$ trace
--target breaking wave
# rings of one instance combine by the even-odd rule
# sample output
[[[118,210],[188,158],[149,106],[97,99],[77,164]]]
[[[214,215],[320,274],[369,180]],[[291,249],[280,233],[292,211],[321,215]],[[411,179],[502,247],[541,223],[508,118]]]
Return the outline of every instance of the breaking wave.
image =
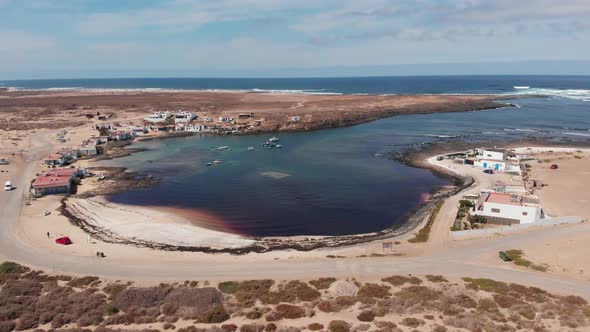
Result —
[[[517,89],[511,94],[522,95],[540,95],[559,98],[564,98],[577,100],[584,101],[590,101],[590,89],[563,89],[541,88],[536,88],[532,87],[528,89]]]
[[[182,89],[160,88],[97,88],[75,87],[63,87],[41,88],[6,87],[10,91],[46,91],[57,92],[78,91],[82,91],[98,93],[116,93],[149,92],[188,92],[192,91],[207,92],[249,92],[256,93],[279,94],[297,94],[320,95],[342,95],[342,93],[330,92],[323,90],[307,90],[285,89],[256,89],[258,88],[250,89]]]

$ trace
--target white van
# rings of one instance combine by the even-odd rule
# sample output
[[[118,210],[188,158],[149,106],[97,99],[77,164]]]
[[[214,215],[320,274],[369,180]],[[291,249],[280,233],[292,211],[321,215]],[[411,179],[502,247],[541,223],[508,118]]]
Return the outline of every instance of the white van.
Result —
[[[4,186],[4,190],[7,191],[11,191],[13,188],[11,182],[12,181],[6,181]]]

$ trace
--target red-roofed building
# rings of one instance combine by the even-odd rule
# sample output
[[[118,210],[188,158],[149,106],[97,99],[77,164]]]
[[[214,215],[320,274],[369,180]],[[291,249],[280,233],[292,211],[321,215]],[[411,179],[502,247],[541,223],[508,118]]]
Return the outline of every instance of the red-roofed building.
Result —
[[[64,165],[66,161],[64,156],[61,154],[49,154],[44,160],[44,164],[51,166],[59,166]]]
[[[75,178],[79,173],[79,168],[62,168],[60,169],[53,169],[45,172],[36,178],[34,180],[31,185],[31,193],[36,196],[39,196],[55,194],[61,194],[63,193],[68,194],[71,192],[71,188]]]
[[[544,212],[540,205],[533,200],[517,195],[498,192],[490,192],[480,197],[475,209],[475,214],[483,216],[491,223],[508,224],[521,224],[537,222],[545,217]]]

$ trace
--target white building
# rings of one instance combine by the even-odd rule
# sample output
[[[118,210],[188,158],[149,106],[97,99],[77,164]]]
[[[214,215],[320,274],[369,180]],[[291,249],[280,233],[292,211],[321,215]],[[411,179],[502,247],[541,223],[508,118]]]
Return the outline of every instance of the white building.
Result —
[[[474,161],[474,166],[480,167],[484,169],[491,169],[497,171],[504,171],[506,168],[506,162],[499,160],[482,159],[478,159]]]
[[[513,194],[493,192],[482,195],[476,205],[474,214],[486,217],[490,223],[509,224],[523,224],[537,222],[545,218],[544,211],[535,199],[528,199],[525,197]]]
[[[179,110],[174,115],[174,119],[175,123],[188,123],[197,118],[197,117],[196,113]]]
[[[211,129],[208,125],[200,124],[188,124],[184,126],[182,130],[189,132],[209,132],[212,130]]]
[[[299,116],[291,116],[290,119],[290,121],[296,123],[296,122],[300,122],[301,121],[301,117]]]
[[[503,151],[498,150],[494,150],[476,149],[477,154],[481,156],[482,159],[500,160],[504,160],[505,155]]]
[[[96,145],[92,145],[90,144],[88,145],[84,145],[80,147],[79,152],[81,155],[86,156],[95,156],[99,153],[98,152]]]
[[[221,117],[221,115],[218,119],[219,122],[226,123],[232,122],[234,119],[230,117]]]
[[[138,126],[130,125],[129,127],[128,125],[128,130],[132,132],[136,135],[141,135],[145,134],[149,132],[149,130],[147,127],[143,126]]]
[[[174,115],[167,111],[165,112],[156,112],[144,118],[146,122],[156,123],[160,123],[165,122]]]

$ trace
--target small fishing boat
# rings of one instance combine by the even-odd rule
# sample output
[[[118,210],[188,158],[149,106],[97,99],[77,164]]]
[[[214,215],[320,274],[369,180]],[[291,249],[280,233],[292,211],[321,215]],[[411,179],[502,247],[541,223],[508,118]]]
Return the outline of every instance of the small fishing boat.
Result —
[[[246,149],[249,151],[255,150],[254,149],[254,147],[252,146],[250,146]]]
[[[514,89],[519,90],[525,90],[530,89],[530,86],[513,86]]]
[[[208,162],[207,161],[206,166],[212,166],[212,162]]]
[[[213,163],[215,164],[219,164],[223,162],[220,160],[214,160]]]
[[[228,150],[231,148],[228,146],[220,146],[215,148],[216,151],[221,151]]]
[[[283,145],[277,144],[276,143],[275,148],[279,149],[283,147],[281,146]]]
[[[275,137],[273,137],[269,139],[269,142],[275,142],[279,141],[279,138]]]

